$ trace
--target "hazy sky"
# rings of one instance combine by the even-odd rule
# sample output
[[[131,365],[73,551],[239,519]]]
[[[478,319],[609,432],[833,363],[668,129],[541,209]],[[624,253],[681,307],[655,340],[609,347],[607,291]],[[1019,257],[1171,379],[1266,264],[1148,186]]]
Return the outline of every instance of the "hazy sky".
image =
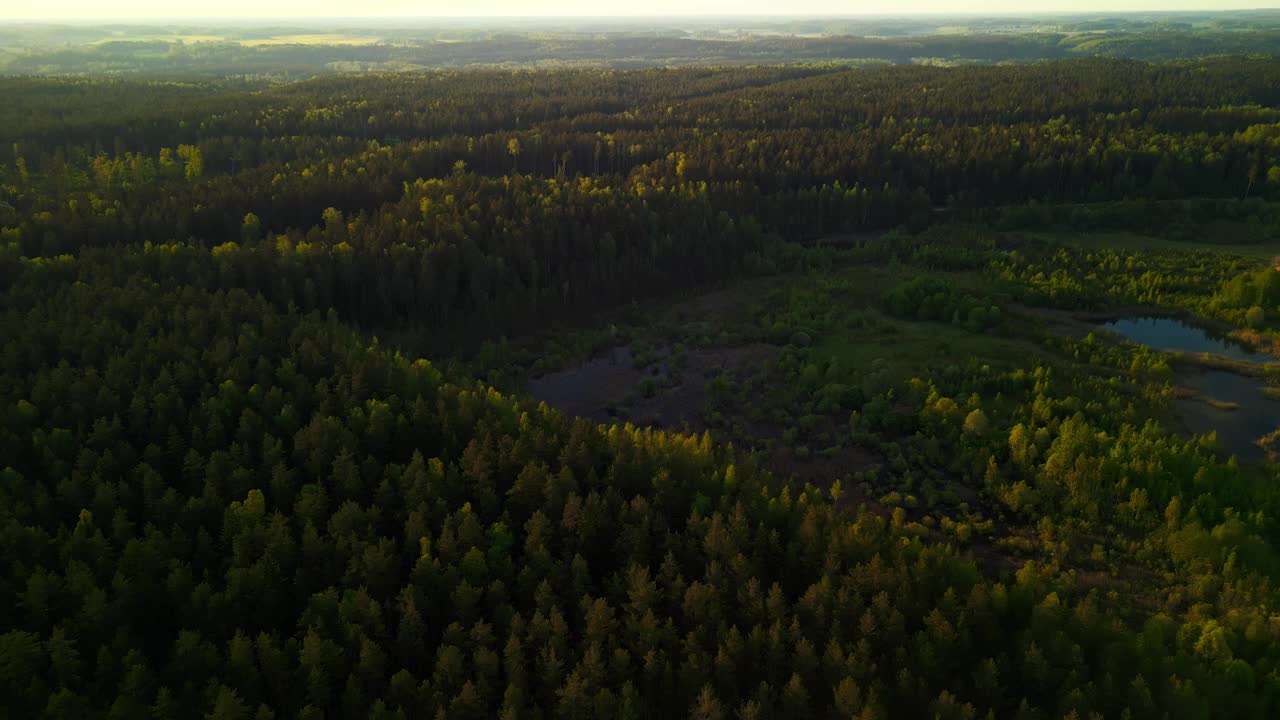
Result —
[[[1134,10],[1200,10],[1280,7],[1280,0],[1045,0],[1036,3],[1025,0],[745,0],[642,0],[632,3],[591,0],[363,0],[220,0],[213,2],[178,2],[167,0],[0,0],[0,19],[42,18],[57,19],[219,17],[337,17],[484,16],[585,15],[594,16],[655,15],[754,14],[821,15],[934,13],[983,13],[1114,12]]]

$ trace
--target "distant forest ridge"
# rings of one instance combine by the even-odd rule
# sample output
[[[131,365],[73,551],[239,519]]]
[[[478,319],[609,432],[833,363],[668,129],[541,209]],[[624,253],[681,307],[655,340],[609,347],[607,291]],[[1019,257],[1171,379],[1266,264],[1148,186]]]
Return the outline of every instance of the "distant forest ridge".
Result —
[[[1158,62],[1222,55],[1280,55],[1280,9],[1210,13],[1134,13],[1107,15],[1078,14],[1004,17],[676,18],[564,18],[427,19],[159,21],[115,24],[0,22],[0,75],[135,75],[176,78],[257,77],[287,79],[342,72],[405,71],[446,68],[588,66],[622,68],[705,65],[814,64],[866,65],[883,64],[963,65],[1094,57],[1121,58]]]

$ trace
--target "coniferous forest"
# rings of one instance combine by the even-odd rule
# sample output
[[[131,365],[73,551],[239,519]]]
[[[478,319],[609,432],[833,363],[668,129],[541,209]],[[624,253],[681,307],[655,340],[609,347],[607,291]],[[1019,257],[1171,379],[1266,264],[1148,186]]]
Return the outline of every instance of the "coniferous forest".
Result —
[[[1273,718],[1280,714],[1280,169],[1280,59],[1235,44],[1272,30],[1144,28],[1105,45],[1199,47],[1170,55],[1000,56],[1011,62],[843,64],[792,58],[784,37],[759,60],[669,67],[482,67],[384,72],[297,71],[302,80],[204,68],[198,78],[42,70],[0,76],[0,599],[0,718],[282,720],[286,719],[997,718]]]

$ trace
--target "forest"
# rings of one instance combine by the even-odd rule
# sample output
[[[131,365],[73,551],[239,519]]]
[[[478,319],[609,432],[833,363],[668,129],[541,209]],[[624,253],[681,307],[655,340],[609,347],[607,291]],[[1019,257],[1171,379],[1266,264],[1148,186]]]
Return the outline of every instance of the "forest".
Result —
[[[1037,62],[841,64],[757,59],[682,67],[453,68],[404,72],[320,72],[304,57],[294,79],[242,69],[166,77],[1,64],[0,229],[0,719],[282,719],[1001,718],[1276,718],[1280,707],[1280,219],[1280,63],[1250,38],[1275,31],[1219,20],[1187,30],[1140,18],[1101,29],[1132,40],[1167,31],[1176,45],[1235,32],[1223,53],[1036,55]]]
[[[600,68],[631,69],[654,67],[794,65],[876,66],[888,64],[965,65],[1097,57],[1159,62],[1227,55],[1280,54],[1280,11],[1271,10],[1205,12],[1016,14],[1011,16],[847,15],[842,17],[720,16],[557,18],[435,18],[295,19],[266,24],[242,19],[92,22],[8,21],[0,15],[0,73],[16,75],[115,76],[178,80],[217,80],[229,78],[282,81],[334,74],[404,72],[438,69]]]

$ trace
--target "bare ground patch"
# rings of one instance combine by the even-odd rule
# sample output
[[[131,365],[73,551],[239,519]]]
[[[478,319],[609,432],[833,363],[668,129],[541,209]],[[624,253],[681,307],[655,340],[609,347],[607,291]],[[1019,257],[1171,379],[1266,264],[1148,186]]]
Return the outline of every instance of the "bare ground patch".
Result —
[[[528,391],[533,397],[567,413],[589,418],[598,422],[607,422],[611,419],[609,409],[635,389],[643,377],[643,373],[636,368],[629,347],[619,347],[573,367],[546,374],[528,381]]]
[[[623,422],[680,430],[700,431],[706,429],[704,414],[707,396],[706,384],[722,370],[735,371],[762,367],[777,351],[777,347],[755,343],[745,345],[699,349],[687,353],[677,368],[668,348],[663,349],[657,361],[646,368],[638,368],[629,347],[621,346],[580,364],[530,380],[527,391],[534,397],[568,413],[590,418],[598,422]]]

